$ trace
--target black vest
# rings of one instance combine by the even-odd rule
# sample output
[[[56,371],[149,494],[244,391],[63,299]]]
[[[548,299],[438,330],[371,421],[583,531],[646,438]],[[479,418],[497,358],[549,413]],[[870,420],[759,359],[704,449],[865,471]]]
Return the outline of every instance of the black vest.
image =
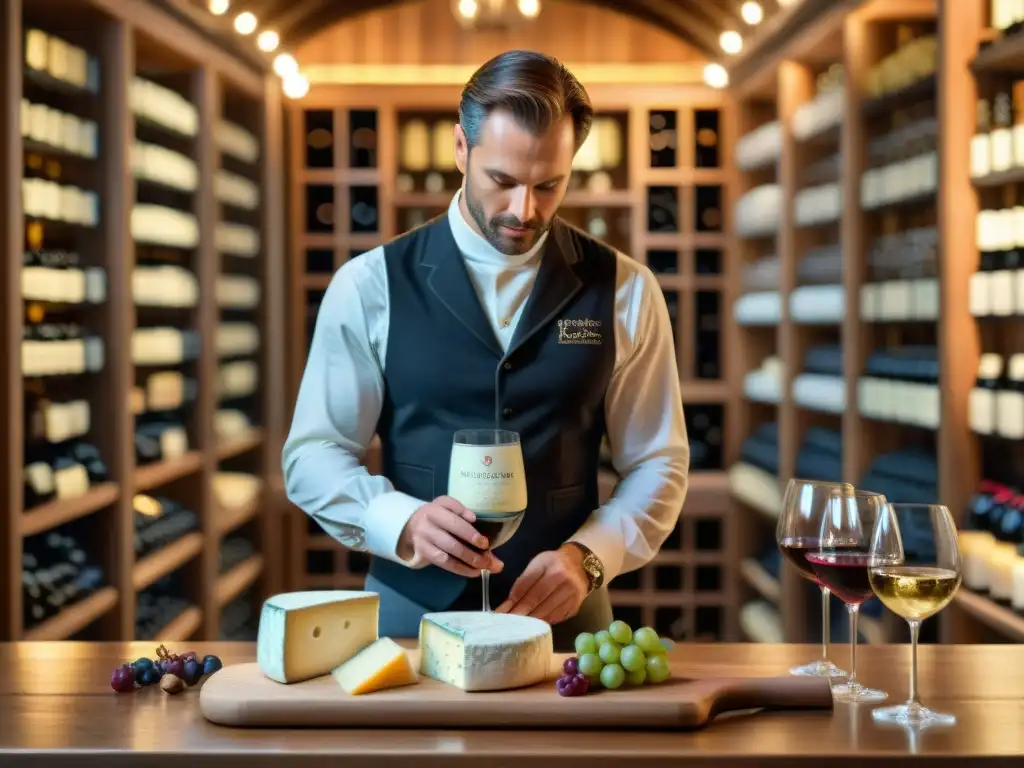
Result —
[[[453,434],[459,429],[496,428],[518,431],[523,451],[528,498],[526,514],[515,536],[494,552],[504,563],[504,571],[491,577],[491,605],[499,606],[531,559],[542,551],[556,549],[579,528],[598,505],[599,448],[605,431],[604,399],[615,361],[614,311],[616,287],[616,254],[609,248],[557,218],[549,232],[537,278],[506,354],[493,334],[444,214],[383,247],[391,309],[384,369],[385,395],[377,430],[382,442],[383,473],[398,490],[427,502],[446,493]],[[470,581],[432,565],[418,570],[382,558],[373,558],[369,573],[411,600],[435,612],[451,608]],[[479,580],[475,578],[471,604],[479,605]]]

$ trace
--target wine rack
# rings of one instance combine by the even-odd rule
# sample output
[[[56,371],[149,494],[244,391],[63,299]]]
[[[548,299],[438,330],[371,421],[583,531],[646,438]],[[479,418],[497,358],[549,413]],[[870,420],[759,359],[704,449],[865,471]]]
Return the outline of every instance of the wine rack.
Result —
[[[17,109],[0,121],[0,134],[9,158],[20,158],[3,195],[0,227],[11,254],[0,280],[9,309],[4,317],[3,426],[8,442],[3,471],[5,537],[10,540],[1,575],[0,640],[218,638],[221,607],[251,587],[257,595],[275,588],[278,577],[270,530],[276,508],[263,493],[264,480],[280,473],[271,457],[280,450],[282,419],[278,401],[283,377],[224,371],[222,365],[270,355],[262,330],[280,325],[281,302],[259,294],[282,290],[281,221],[259,198],[269,178],[280,177],[281,97],[269,84],[192,28],[160,11],[90,2],[4,0],[4,83],[19,85],[3,94]],[[222,537],[251,522],[252,553],[227,574],[217,572]]]
[[[729,417],[725,350],[727,206],[727,163],[731,155],[722,135],[728,118],[719,95],[707,88],[661,88],[656,95],[639,99],[626,86],[588,86],[597,111],[592,132],[574,159],[574,172],[560,216],[648,266],[654,272],[665,294],[674,331],[692,455],[690,492],[680,522],[656,560],[643,570],[620,576],[610,586],[616,615],[628,621],[645,622],[679,639],[735,639],[735,572],[727,548],[733,534],[726,510],[725,437]],[[313,87],[300,108],[291,112],[292,223],[296,235],[292,242],[291,334],[304,342],[292,345],[290,399],[296,396],[320,304],[336,270],[345,262],[445,212],[463,180],[454,163],[454,128],[460,89],[449,86],[350,88]],[[291,509],[288,576],[290,588],[360,588],[369,564],[367,555],[345,549],[298,509]],[[373,444],[363,459],[371,473],[379,470],[378,445]],[[607,464],[601,486],[609,494],[618,478]]]

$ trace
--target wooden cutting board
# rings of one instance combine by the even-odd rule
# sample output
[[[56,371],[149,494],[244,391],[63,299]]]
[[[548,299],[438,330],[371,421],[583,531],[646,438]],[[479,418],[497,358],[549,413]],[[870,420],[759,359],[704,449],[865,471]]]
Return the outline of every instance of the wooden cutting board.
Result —
[[[422,676],[418,684],[356,696],[347,695],[330,675],[286,686],[264,676],[255,662],[224,667],[205,681],[200,692],[201,712],[212,723],[234,727],[409,728],[469,729],[473,728],[576,729],[596,728],[629,730],[699,728],[722,712],[753,709],[832,709],[833,701],[828,679],[808,677],[717,678],[695,680],[675,676],[661,684],[607,691],[596,687],[582,697],[560,697],[554,687],[558,669],[553,669],[548,681],[533,687],[509,691],[469,693]],[[565,656],[556,657],[559,668]],[[412,652],[414,664],[419,654]]]

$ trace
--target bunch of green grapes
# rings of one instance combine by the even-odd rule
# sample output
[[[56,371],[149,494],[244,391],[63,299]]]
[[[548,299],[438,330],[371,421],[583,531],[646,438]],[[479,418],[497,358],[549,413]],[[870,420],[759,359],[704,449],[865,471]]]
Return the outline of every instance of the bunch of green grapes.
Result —
[[[574,661],[577,674],[585,677],[587,681],[598,681],[605,689],[619,689],[623,684],[640,685],[645,683],[658,684],[672,676],[667,653],[673,646],[672,639],[659,637],[656,631],[648,626],[633,631],[628,624],[620,620],[611,622],[608,629],[595,633],[580,633],[575,640],[575,646],[578,656],[565,662],[569,664]]]

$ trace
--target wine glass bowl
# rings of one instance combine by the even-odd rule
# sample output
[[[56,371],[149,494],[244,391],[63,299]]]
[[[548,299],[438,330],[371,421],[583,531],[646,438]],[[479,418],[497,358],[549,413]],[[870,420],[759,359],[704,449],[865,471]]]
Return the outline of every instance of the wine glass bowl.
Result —
[[[494,549],[506,543],[520,527],[527,505],[527,491],[523,456],[519,434],[513,431],[497,429],[469,429],[456,431],[453,438],[447,494],[474,513],[476,520],[474,526],[487,540],[486,548],[470,547],[478,552]],[[489,572],[483,569],[481,576],[483,595],[483,612],[490,612],[489,587]]]
[[[833,498],[851,496],[854,492],[853,486],[847,483],[797,479],[791,479],[787,485],[776,530],[776,541],[781,554],[797,571],[800,575],[818,586],[822,595],[822,659],[793,668],[789,672],[794,675],[811,676],[842,677],[847,674],[828,659],[828,651],[830,630],[829,613],[830,591],[818,578],[807,559],[807,553],[819,551],[822,519],[829,509]]]
[[[869,566],[880,564],[884,554],[871,552],[872,537],[877,520],[887,502],[883,495],[868,491],[857,490],[850,494],[834,494],[822,519],[819,540],[820,550],[806,553],[806,558],[818,580],[843,601],[848,610],[850,629],[851,669],[846,682],[833,687],[833,695],[837,701],[858,703],[883,700],[888,697],[885,692],[864,687],[856,680],[856,653],[858,641],[857,621],[860,605],[874,595],[869,575]],[[896,560],[889,558],[885,563],[894,564]]]
[[[955,716],[930,710],[920,702],[917,681],[917,648],[921,623],[939,612],[951,602],[962,582],[963,573],[956,525],[947,507],[933,504],[885,504],[877,519],[871,540],[869,578],[873,591],[890,611],[906,620],[910,628],[911,656],[910,696],[904,704],[877,709],[872,714],[877,721],[913,726],[951,725],[956,722]]]

